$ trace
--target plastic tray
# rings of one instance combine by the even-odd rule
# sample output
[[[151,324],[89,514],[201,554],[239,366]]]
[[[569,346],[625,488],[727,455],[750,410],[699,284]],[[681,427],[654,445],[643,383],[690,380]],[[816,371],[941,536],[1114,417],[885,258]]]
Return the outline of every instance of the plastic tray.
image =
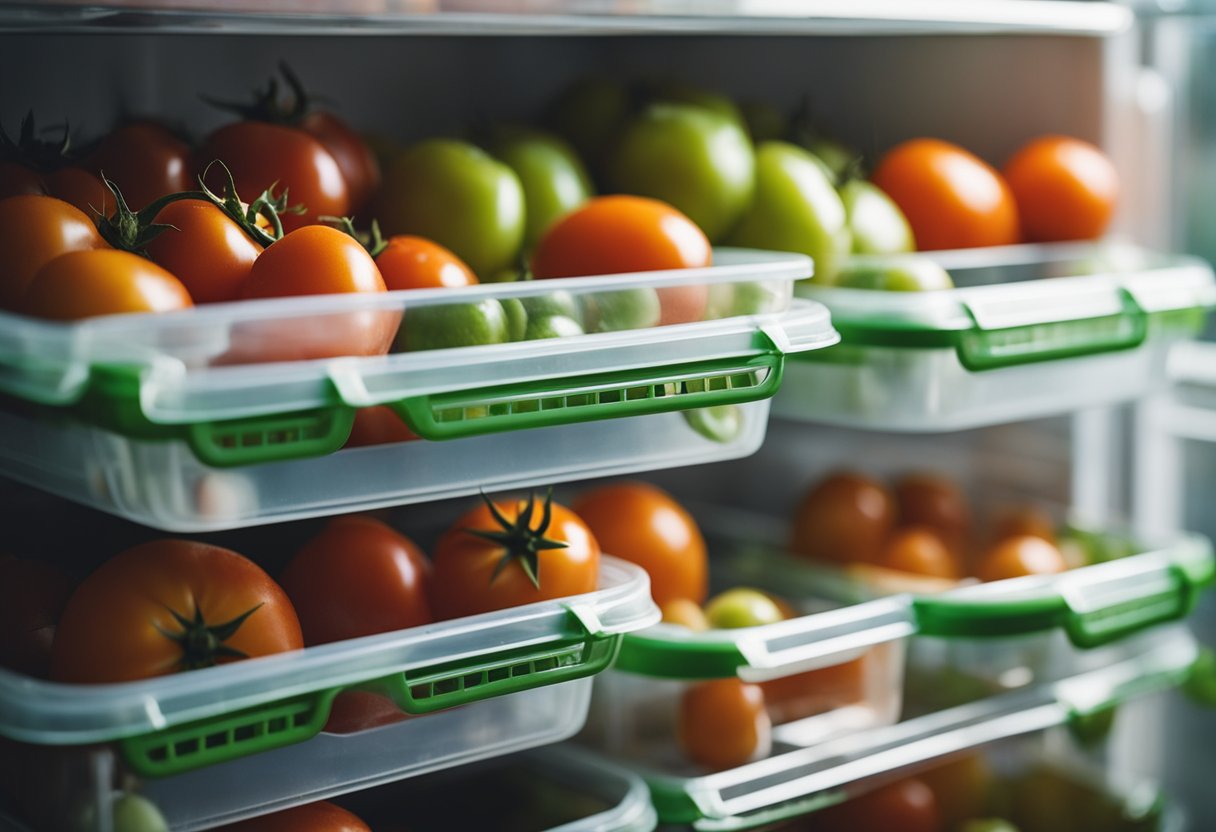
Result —
[[[804,285],[798,291],[827,305],[843,340],[840,346],[788,362],[785,385],[774,403],[774,415],[792,419],[890,431],[940,432],[1029,419],[1140,397],[1163,380],[1168,349],[1173,342],[1200,332],[1208,309],[1216,304],[1216,281],[1209,266],[1197,258],[1157,254],[1129,247],[1069,244],[923,254],[949,269],[958,289],[921,293],[898,293]]]
[[[791,300],[793,281],[810,273],[808,258],[738,250],[718,252],[718,264],[710,268],[361,295],[299,297],[214,305],[158,315],[114,315],[65,324],[0,313],[0,391],[44,418],[59,412],[133,438],[183,440],[201,461],[213,466],[234,466],[327,454],[341,448],[349,436],[356,408],[389,405],[420,438],[434,440],[752,401],[771,397],[779,387],[786,354],[830,345],[838,340],[823,307]],[[563,338],[417,350],[411,338],[435,347],[464,329],[463,316],[480,306],[498,306],[508,322],[527,316],[525,304],[547,300],[610,331]],[[687,293],[703,292],[704,310],[688,309]],[[375,355],[392,344],[404,342],[412,351]],[[683,322],[696,313],[706,320],[664,325],[665,316]]]
[[[813,812],[862,793],[935,760],[1003,740],[1070,723],[1107,710],[1127,700],[1182,683],[1199,653],[1194,641],[1184,628],[1171,628],[1141,636],[1125,646],[1124,657],[1106,667],[1047,684],[1038,685],[921,717],[898,724],[800,749],[778,728],[774,730],[779,752],[763,760],[711,775],[690,777],[655,766],[630,765],[648,781],[661,823],[688,824],[702,830],[726,830],[750,828]]]
[[[555,723],[568,733],[581,725],[584,709],[565,702],[554,683],[584,679],[607,668],[614,661],[623,633],[652,624],[657,618],[645,572],[630,564],[606,557],[601,564],[600,588],[592,593],[181,674],[132,683],[82,686],[45,682],[0,670],[0,736],[43,747],[115,742],[127,769],[150,779],[226,764],[239,768],[243,758],[282,749],[292,761],[359,743],[346,736],[321,735],[336,695],[351,688],[371,689],[386,695],[406,714],[445,714],[407,722],[391,729],[431,736],[434,742],[384,748],[382,758],[401,770],[432,769],[554,738],[547,720],[520,714],[510,718],[495,747],[489,736],[468,732],[445,735],[435,725],[461,719],[471,706],[520,691],[544,690],[531,698],[568,717]],[[330,783],[360,776],[357,767],[330,768],[326,763],[315,776]],[[287,782],[301,773],[295,762],[278,770]],[[576,684],[560,688],[576,700],[585,700],[585,692]],[[486,705],[484,711],[500,710],[510,717],[512,705]],[[166,789],[182,788],[180,778],[170,777]],[[373,730],[368,743],[383,742]]]

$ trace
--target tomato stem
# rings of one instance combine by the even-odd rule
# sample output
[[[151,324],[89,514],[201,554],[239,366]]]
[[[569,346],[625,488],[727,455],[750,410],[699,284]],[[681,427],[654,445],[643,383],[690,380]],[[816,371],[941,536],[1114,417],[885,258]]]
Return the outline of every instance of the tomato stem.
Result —
[[[516,562],[536,588],[540,589],[539,556],[540,551],[568,548],[567,543],[550,539],[544,536],[550,526],[552,518],[552,490],[550,487],[544,501],[540,521],[534,530],[532,525],[536,504],[535,493],[530,493],[526,506],[518,514],[514,521],[509,520],[484,492],[480,495],[501,530],[463,529],[467,533],[501,545],[504,551],[491,576],[490,583],[494,582],[510,563]]]
[[[171,632],[157,626],[157,630],[165,637],[178,643],[182,651],[182,656],[178,663],[179,669],[185,671],[215,666],[221,658],[241,659],[248,658],[247,654],[226,644],[236,633],[246,620],[262,606],[260,603],[229,621],[213,626],[207,625],[201,610],[196,604],[193,618],[188,618],[170,607],[166,608],[181,628],[181,632]]]
[[[299,125],[311,108],[311,97],[296,74],[285,61],[280,61],[278,67],[289,89],[290,96],[286,105],[280,101],[278,79],[271,77],[264,88],[255,89],[252,94],[252,101],[245,103],[214,98],[206,95],[199,95],[203,101],[219,109],[234,113],[244,119],[291,126]]]
[[[373,260],[382,253],[388,245],[382,234],[377,220],[372,220],[369,232],[360,232],[355,228],[352,217],[327,216],[318,216],[318,222],[329,225],[345,233],[366,249]]]
[[[42,141],[36,137],[37,130],[33,111],[31,109],[21,120],[18,138],[15,142],[0,125],[0,160],[14,162],[34,170],[39,173],[48,173],[72,164],[75,160],[71,152],[70,126],[66,119],[63,125],[63,135],[61,140],[57,142]]]

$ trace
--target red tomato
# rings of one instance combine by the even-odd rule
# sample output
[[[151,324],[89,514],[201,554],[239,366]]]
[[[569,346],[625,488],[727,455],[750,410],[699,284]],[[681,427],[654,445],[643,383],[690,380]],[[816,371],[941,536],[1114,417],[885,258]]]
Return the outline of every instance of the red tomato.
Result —
[[[387,697],[373,692],[357,690],[350,690],[339,693],[334,699],[329,717],[323,729],[327,733],[348,734],[368,730],[408,719],[412,716],[401,711],[395,703]]]
[[[943,832],[944,826],[934,793],[924,782],[913,778],[906,778],[838,805],[812,816],[816,829],[856,832],[875,830],[898,830],[902,832]]]
[[[0,666],[25,674],[41,678],[49,676],[51,651],[56,625],[74,588],[74,581],[66,573],[50,564],[3,555],[0,559]]]
[[[845,563],[857,561],[872,563],[877,561],[895,520],[895,507],[893,497],[883,485],[862,475],[850,472],[840,472],[830,476],[815,486],[804,498],[795,515],[791,549],[817,559]]]
[[[691,515],[668,494],[655,486],[642,482],[623,482],[600,487],[580,495],[572,507],[592,531],[603,550],[612,555],[633,562],[646,570],[650,577],[652,598],[661,606],[678,599],[686,599],[699,604],[704,603],[708,589],[707,549],[703,536]]]
[[[483,504],[466,513],[440,539],[433,554],[434,573],[431,583],[431,605],[437,619],[450,619],[594,591],[597,585],[600,547],[585,523],[572,511],[547,499],[544,506],[531,499]],[[484,538],[482,534],[495,535],[495,540]]]
[[[110,314],[172,311],[193,307],[192,299],[183,284],[174,276],[151,261],[126,251],[101,249],[89,251],[76,251],[61,255],[41,268],[31,281],[25,295],[23,311],[34,316],[57,320],[74,320]]]
[[[421,237],[406,235],[396,235],[389,238],[386,247],[375,257],[389,291],[422,288],[452,288],[478,284],[478,279],[467,265],[448,249],[434,242]]]
[[[896,531],[886,543],[879,564],[885,568],[950,580],[958,580],[962,574],[961,564],[943,542],[935,530],[927,527],[910,526]]]
[[[114,182],[121,190],[129,208],[136,211],[163,196],[189,189],[192,183],[190,147],[162,125],[150,122],[137,122],[120,127],[105,137],[88,159],[89,167]]]
[[[335,518],[296,553],[280,577],[280,583],[297,610],[306,645],[320,644],[424,625],[433,620],[425,594],[430,568],[421,550],[415,543],[380,521],[368,517],[348,516]]]
[[[51,195],[70,203],[90,217],[108,213],[114,206],[114,198],[98,176],[82,168],[76,167],[65,167],[44,176],[47,190]]]
[[[360,212],[367,206],[379,187],[381,178],[379,162],[367,143],[345,123],[331,113],[313,112],[305,116],[300,124],[300,128],[317,139],[334,158],[348,186],[352,213]]]
[[[137,680],[303,648],[299,623],[287,595],[259,566],[231,550],[186,540],[158,540],[128,549],[94,570],[71,597],[59,623],[52,654],[52,677],[60,682],[101,683]]]
[[[712,263],[712,252],[709,241],[699,227],[678,210],[660,201],[637,196],[615,195],[592,199],[551,226],[538,243],[532,257],[533,275],[539,279],[706,267]],[[696,321],[703,319],[708,301],[708,286],[690,285],[660,289],[659,293],[662,310],[659,325]]]
[[[1025,144],[1007,163],[1003,172],[1016,201],[1022,227],[1028,242],[1045,242],[1096,239],[1104,234],[1115,212],[1119,190],[1118,175],[1110,159],[1091,143],[1060,136],[1044,136]]]
[[[67,252],[109,248],[88,216],[75,207],[61,200],[49,196],[25,195],[0,200],[0,249],[5,252],[6,265],[0,284],[0,307],[11,310],[21,306],[28,287],[37,272],[50,261]]]
[[[691,761],[713,770],[734,768],[768,755],[772,746],[772,725],[765,708],[764,694],[758,685],[745,683],[735,677],[696,683],[686,688],[681,698],[677,727],[677,738],[684,753]]]
[[[981,559],[976,576],[982,581],[994,581],[1030,575],[1059,573],[1067,570],[1068,564],[1060,551],[1054,544],[1036,536],[1006,537]]]
[[[905,142],[888,151],[875,170],[871,180],[895,201],[909,222],[919,249],[932,250],[1016,244],[1020,239],[1017,208],[1012,193],[1003,178],[987,164],[964,149],[941,140],[922,138]]]
[[[17,162],[9,161],[0,161],[0,198],[22,195],[45,195],[47,190],[41,176],[31,168]]]
[[[957,486],[945,478],[931,474],[913,473],[900,478],[894,485],[894,494],[897,505],[898,523],[901,527],[914,526],[924,526],[933,530],[956,558],[960,559],[965,555],[970,527],[970,514],[965,496]]]
[[[200,171],[214,160],[223,161],[230,171],[240,197],[247,202],[255,199],[272,185],[276,185],[276,194],[286,189],[289,205],[304,205],[305,215],[283,214],[281,220],[285,231],[291,231],[315,222],[319,216],[347,216],[351,210],[351,200],[347,183],[335,158],[317,139],[301,130],[286,126],[258,121],[242,121],[222,127],[210,135],[199,154]],[[209,174],[209,187],[219,193],[226,184],[222,172],[216,165]]]
[[[351,433],[344,447],[362,447],[410,441],[419,439],[390,407],[382,405],[356,410]]]
[[[355,815],[331,803],[317,802],[254,818],[219,828],[218,832],[371,832],[370,827]]]
[[[235,300],[249,277],[254,263],[262,251],[262,246],[255,242],[222,210],[212,203],[199,200],[183,200],[166,205],[156,217],[155,222],[172,226],[153,239],[146,248],[151,259],[177,276],[197,304]]]

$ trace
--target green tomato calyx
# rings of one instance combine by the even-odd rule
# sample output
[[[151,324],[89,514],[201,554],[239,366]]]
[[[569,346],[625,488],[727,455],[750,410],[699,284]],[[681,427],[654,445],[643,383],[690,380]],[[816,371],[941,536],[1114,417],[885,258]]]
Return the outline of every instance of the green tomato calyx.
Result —
[[[157,630],[165,637],[177,643],[183,652],[178,664],[178,670],[185,671],[213,667],[221,658],[240,659],[248,658],[247,654],[230,646],[226,642],[233,637],[246,620],[261,607],[260,603],[227,622],[212,626],[207,624],[200,608],[196,605],[193,618],[188,618],[171,608],[166,608],[182,630],[174,633],[157,626]]]
[[[75,160],[71,153],[70,126],[64,121],[62,139],[56,143],[37,139],[37,130],[33,111],[31,109],[21,120],[18,138],[14,141],[0,125],[0,161],[13,162],[32,169],[40,173],[47,173],[72,164]]]
[[[539,556],[540,551],[567,548],[567,543],[544,537],[552,520],[552,490],[549,489],[543,504],[540,520],[535,529],[531,527],[536,505],[535,493],[530,493],[526,506],[518,514],[514,521],[508,519],[485,493],[481,495],[494,519],[500,525],[500,530],[464,529],[467,533],[501,545],[504,551],[490,578],[492,584],[510,563],[517,562],[534,586],[540,589]]]
[[[254,89],[251,102],[228,101],[205,95],[199,95],[204,102],[219,109],[230,112],[247,120],[292,126],[298,125],[311,110],[312,99],[296,74],[285,61],[280,61],[278,67],[289,90],[289,96],[285,102],[281,99],[278,79],[271,77],[264,88]]]

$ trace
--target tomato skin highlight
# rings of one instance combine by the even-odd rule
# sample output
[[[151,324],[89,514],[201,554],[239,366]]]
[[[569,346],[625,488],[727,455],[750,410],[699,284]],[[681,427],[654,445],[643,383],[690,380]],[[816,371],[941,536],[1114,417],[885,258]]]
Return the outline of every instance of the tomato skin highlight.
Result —
[[[89,168],[114,182],[120,189],[129,207],[135,212],[161,197],[189,189],[191,185],[191,151],[188,145],[162,125],[144,121],[125,125],[108,134],[87,160]]]
[[[0,307],[11,310],[18,309],[23,305],[26,292],[36,273],[50,261],[68,252],[110,248],[98,232],[94,223],[79,209],[62,200],[43,195],[21,195],[0,200],[0,249],[6,252],[7,264],[0,285]]]
[[[286,594],[258,565],[231,550],[191,541],[169,539],[140,544],[110,559],[83,581],[70,599],[60,620],[53,648],[51,669],[54,680],[75,683],[104,683],[140,680],[179,672],[185,654],[182,645],[168,635],[184,632],[170,611],[191,619],[197,610],[209,626],[217,626],[254,610],[224,644],[252,658],[304,647],[298,619]],[[235,657],[217,656],[216,663],[234,661]]]
[[[1017,244],[1021,237],[1016,204],[1008,184],[994,169],[964,149],[937,139],[921,138],[905,142],[888,151],[874,171],[872,181],[895,202],[908,220],[920,251]]]
[[[388,291],[423,288],[453,288],[478,284],[478,279],[469,267],[449,249],[423,237],[408,235],[396,235],[390,237],[384,250],[377,255],[376,260]]]
[[[35,275],[28,288],[22,310],[34,316],[56,320],[75,320],[104,315],[143,312],[170,312],[193,307],[193,302],[185,287],[174,275],[152,262],[132,253],[110,249],[68,252],[48,263]]]
[[[355,815],[329,802],[318,802],[304,805],[220,827],[216,832],[371,832],[370,827]]]
[[[431,568],[417,544],[376,519],[358,516],[337,517],[295,554],[279,579],[296,609],[306,644],[310,646],[414,627],[433,622],[425,592]]]
[[[263,249],[220,209],[213,204],[199,200],[184,200],[169,204],[157,216],[155,223],[173,225],[150,242],[147,248],[152,260],[167,269],[181,280],[197,304],[235,300],[241,288],[248,279],[254,263]]]
[[[588,526],[571,510],[553,502],[551,523],[544,533],[546,538],[567,543],[565,548],[539,551],[537,572],[539,587],[534,585],[518,561],[507,564],[495,578],[494,572],[506,551],[502,545],[471,534],[469,530],[502,531],[486,505],[480,505],[465,514],[441,537],[434,551],[430,598],[433,612],[439,621],[595,591],[598,581],[600,546]],[[495,501],[494,506],[510,521],[515,521],[527,505],[527,500]],[[531,529],[537,530],[543,509],[538,501],[534,511]]]
[[[1090,143],[1064,136],[1044,136],[1030,142],[1017,151],[1004,166],[1003,173],[1015,197],[1025,237],[1030,242],[1048,242],[1097,239],[1105,233],[1115,213],[1119,191],[1118,173],[1108,157]]]
[[[252,201],[274,183],[278,195],[286,188],[289,205],[303,204],[305,215],[283,214],[281,220],[285,231],[289,232],[316,222],[318,216],[345,216],[350,213],[351,203],[348,185],[337,162],[319,141],[304,131],[280,125],[253,121],[242,121],[219,128],[207,140],[198,156],[200,173],[212,160],[220,160],[229,168],[240,197],[247,202]],[[208,173],[208,186],[220,193],[225,184],[222,171],[217,165]]]
[[[703,537],[695,521],[681,505],[659,488],[644,482],[625,482],[603,486],[580,495],[571,506],[588,526],[605,552],[641,566],[650,576],[652,597],[662,607],[679,599],[685,599],[699,605],[705,602],[708,592],[707,548]]]

